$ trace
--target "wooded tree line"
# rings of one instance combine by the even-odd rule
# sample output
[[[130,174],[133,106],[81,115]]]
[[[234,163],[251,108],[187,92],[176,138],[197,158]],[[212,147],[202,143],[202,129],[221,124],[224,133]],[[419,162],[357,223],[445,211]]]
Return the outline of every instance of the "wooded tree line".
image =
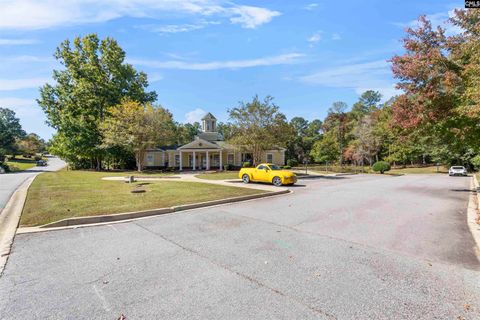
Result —
[[[34,156],[38,153],[44,152],[46,148],[46,142],[34,133],[27,134],[22,128],[20,121],[16,116],[14,111],[7,108],[0,108],[0,165],[4,162],[7,155],[10,157],[14,158],[19,155],[30,157]]]
[[[381,98],[380,93],[373,91],[366,91],[348,112],[346,103],[334,103],[322,125],[322,138],[315,142],[310,153],[311,160],[318,162],[330,161],[340,163],[370,164],[381,159],[398,164],[418,164],[431,163],[458,164],[480,168],[480,10],[456,10],[449,22],[460,29],[460,33],[448,36],[442,27],[434,28],[425,16],[420,17],[416,28],[408,28],[403,42],[405,54],[395,56],[391,59],[393,75],[398,81],[397,87],[404,93],[380,104]]]
[[[308,120],[298,116],[288,120],[271,97],[261,98],[254,96],[252,100],[229,109],[229,122],[217,124],[218,129],[228,141],[246,151],[253,152],[255,162],[260,162],[261,151],[275,147],[284,147],[291,164],[307,162],[330,162],[341,164],[371,165],[380,159],[397,164],[435,163],[472,165],[480,162],[480,125],[480,10],[457,10],[449,22],[463,31],[459,34],[447,36],[441,27],[434,28],[425,17],[420,17],[418,27],[407,29],[403,44],[406,52],[391,59],[393,74],[398,81],[398,87],[403,93],[383,103],[380,92],[368,90],[350,107],[344,102],[333,103],[325,119]],[[130,64],[125,63],[125,53],[114,39],[108,38],[101,40],[94,34],[65,41],[56,49],[55,57],[63,66],[62,70],[53,70],[54,84],[46,84],[41,88],[38,102],[46,114],[49,123],[57,132],[51,141],[50,151],[67,160],[72,167],[101,169],[107,167],[121,168],[136,167],[140,170],[143,157],[148,148],[166,145],[180,145],[190,142],[200,130],[200,124],[183,124],[175,122],[170,111],[155,103],[158,94],[148,90],[147,75],[134,69]],[[2,138],[2,143],[15,140],[22,136],[17,129],[16,138]]]

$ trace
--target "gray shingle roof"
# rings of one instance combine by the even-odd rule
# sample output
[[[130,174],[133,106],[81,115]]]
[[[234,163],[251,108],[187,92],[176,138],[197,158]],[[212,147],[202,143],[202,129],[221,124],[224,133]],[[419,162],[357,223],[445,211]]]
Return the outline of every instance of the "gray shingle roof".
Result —
[[[216,120],[216,118],[209,112],[200,120]]]

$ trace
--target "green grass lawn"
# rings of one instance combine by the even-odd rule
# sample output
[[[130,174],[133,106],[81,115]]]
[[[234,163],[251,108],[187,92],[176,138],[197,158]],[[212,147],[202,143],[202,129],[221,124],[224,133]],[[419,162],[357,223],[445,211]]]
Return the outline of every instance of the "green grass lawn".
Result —
[[[329,171],[325,171],[325,166],[321,167],[316,166],[308,169],[320,174],[343,173],[375,173],[369,166],[365,166],[362,171],[362,167],[358,167],[346,166],[342,168],[337,166],[333,167],[328,167]],[[430,174],[437,173],[437,166],[429,166],[427,167],[412,167],[400,168],[402,167],[393,168],[389,171],[385,172],[385,174]],[[440,165],[438,173],[448,173],[448,168]]]
[[[31,158],[26,158],[17,156],[15,159],[9,159],[6,163],[9,167],[12,172],[22,171],[33,167],[37,164],[33,157]]]
[[[426,167],[416,167],[398,168],[392,169],[386,173],[399,174],[422,174],[441,173],[448,173],[448,168],[441,166],[439,166],[439,170],[437,173],[437,167],[435,166],[430,166]]]
[[[230,171],[226,172],[205,173],[204,173],[194,176],[200,179],[211,180],[220,180],[235,179],[239,179],[238,176],[238,171]]]
[[[132,211],[152,209],[246,195],[262,193],[266,191],[243,188],[222,186],[204,183],[167,181],[138,182],[133,184],[128,184],[121,181],[109,181],[101,180],[102,177],[120,175],[117,173],[112,173],[81,171],[63,171],[44,173],[38,176],[29,189],[26,202],[20,221],[21,226],[35,226],[44,224],[70,217],[86,216],[119,213]],[[148,192],[135,194],[129,192],[139,184],[143,184],[143,188]]]

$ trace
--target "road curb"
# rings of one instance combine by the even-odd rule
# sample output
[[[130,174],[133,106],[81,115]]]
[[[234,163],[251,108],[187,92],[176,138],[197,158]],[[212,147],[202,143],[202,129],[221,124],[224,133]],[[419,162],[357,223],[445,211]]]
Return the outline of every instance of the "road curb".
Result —
[[[36,177],[38,175],[34,175],[23,182],[14,192],[11,196],[0,217],[0,276],[1,276],[9,256],[16,232],[26,199],[29,187]]]
[[[90,226],[98,224],[103,224],[111,222],[118,222],[132,220],[141,218],[166,214],[193,209],[208,207],[225,204],[262,198],[291,193],[292,191],[288,189],[284,189],[284,190],[251,195],[235,197],[203,202],[156,209],[106,215],[78,217],[64,219],[40,226],[36,227],[29,227],[19,228],[17,233],[21,234],[48,231],[58,229],[63,229],[78,226]]]
[[[475,192],[472,192],[470,195],[467,212],[467,220],[468,226],[476,244],[475,252],[478,260],[480,261],[480,226],[477,222],[479,218],[480,202],[480,194],[478,193],[479,183],[475,174],[474,174],[471,182],[471,186]]]

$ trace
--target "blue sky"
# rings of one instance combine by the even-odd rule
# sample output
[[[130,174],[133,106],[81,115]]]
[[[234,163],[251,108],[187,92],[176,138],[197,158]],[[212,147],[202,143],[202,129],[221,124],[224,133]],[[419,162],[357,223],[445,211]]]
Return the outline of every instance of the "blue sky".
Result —
[[[344,101],[351,105],[362,91],[370,89],[378,90],[387,98],[395,94],[394,83],[387,60],[396,53],[402,53],[401,41],[405,27],[413,25],[418,15],[425,14],[436,24],[442,24],[456,7],[463,7],[463,1],[419,0],[312,1],[276,0],[260,1],[182,0],[66,0],[61,2],[53,0],[0,0],[0,106],[15,110],[25,130],[50,138],[54,130],[46,125],[43,113],[35,101],[39,94],[38,87],[51,80],[52,69],[60,67],[53,57],[54,50],[62,40],[95,32],[101,37],[111,36],[118,41],[127,54],[127,61],[149,74],[150,88],[158,92],[158,103],[170,110],[178,122],[197,121],[205,111],[210,111],[221,121],[228,120],[227,109],[235,107],[239,101],[251,99],[253,95],[272,95],[286,117],[302,116],[309,120],[317,118],[323,119],[333,101]],[[451,26],[447,32],[456,32]]]

